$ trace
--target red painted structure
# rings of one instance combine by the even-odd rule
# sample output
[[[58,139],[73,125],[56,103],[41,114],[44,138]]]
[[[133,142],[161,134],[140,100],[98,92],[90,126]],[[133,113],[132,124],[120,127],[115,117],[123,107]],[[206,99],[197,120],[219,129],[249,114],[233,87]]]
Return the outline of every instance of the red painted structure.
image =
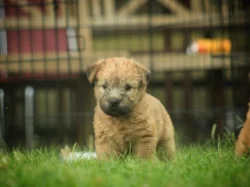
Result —
[[[11,18],[16,19],[17,23],[17,28],[12,29],[6,29],[7,39],[7,45],[8,55],[16,56],[23,55],[33,56],[35,59],[35,55],[40,55],[46,53],[55,54],[59,53],[58,55],[60,58],[60,53],[67,53],[68,49],[67,37],[66,28],[56,28],[56,19],[55,22],[55,28],[48,28],[44,27],[38,28],[18,28],[18,21],[21,25],[21,18],[26,18],[29,20],[31,17],[28,12],[23,10],[20,6],[27,6],[29,10],[36,11],[40,11],[42,16],[38,17],[39,21],[47,14],[44,0],[27,0],[27,4],[21,5],[10,0],[4,0],[5,12],[5,18],[7,19]],[[54,80],[58,78],[58,75],[45,73],[25,73],[13,75],[10,76],[5,73],[0,71],[0,82],[16,82],[16,81],[33,79],[44,80],[52,79]],[[54,6],[52,7],[56,7],[54,11],[55,11],[56,17],[62,16],[62,10],[60,10],[60,6]],[[60,72],[60,78],[76,78],[76,75],[70,74],[69,76],[67,73],[61,74]],[[60,0],[57,0],[57,3],[60,3]],[[54,19],[52,15],[50,19]],[[46,19],[45,22],[46,25]]]
[[[65,52],[68,50],[67,45],[67,38],[66,29],[56,29],[58,28],[52,29],[47,29],[46,27],[39,29],[28,29],[30,28],[24,29],[7,29],[7,36],[8,54],[31,53],[56,52]],[[28,18],[32,15],[29,15],[21,9],[19,5],[11,3],[10,0],[5,0],[5,10],[6,18],[16,18],[18,23],[20,17],[26,17]],[[40,9],[42,15],[46,13],[44,4],[45,5],[43,0],[28,0],[30,10],[34,7],[37,8],[33,11],[39,11]],[[56,11],[57,16],[60,16],[60,10]],[[56,26],[56,19],[55,21],[55,28]]]

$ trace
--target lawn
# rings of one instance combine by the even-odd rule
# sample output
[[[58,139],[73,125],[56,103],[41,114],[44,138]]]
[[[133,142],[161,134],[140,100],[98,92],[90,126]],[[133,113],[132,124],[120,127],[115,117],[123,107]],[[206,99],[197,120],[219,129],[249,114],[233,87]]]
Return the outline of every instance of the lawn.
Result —
[[[224,147],[213,145],[203,145],[205,146],[179,147],[176,159],[172,163],[156,161],[152,162],[139,160],[129,157],[117,160],[103,161],[98,161],[94,159],[88,160],[80,160],[67,162],[60,159],[58,150],[46,149],[44,148],[31,151],[14,151],[7,153],[2,151],[0,154],[0,187],[8,186],[12,187],[19,186],[29,187],[50,186],[68,186],[72,187],[77,186],[105,186],[109,187],[113,186],[117,187],[128,186],[138,187],[163,186],[177,187],[181,186],[190,187],[220,186],[221,187],[225,186],[230,187],[230,186],[245,187],[250,186],[250,159],[244,158],[235,158],[234,153],[233,146],[228,147]]]

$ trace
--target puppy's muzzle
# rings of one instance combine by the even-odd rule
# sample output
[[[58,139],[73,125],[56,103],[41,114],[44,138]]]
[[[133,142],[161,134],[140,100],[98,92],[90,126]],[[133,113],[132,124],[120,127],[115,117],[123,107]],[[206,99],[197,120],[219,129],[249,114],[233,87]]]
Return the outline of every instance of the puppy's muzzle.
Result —
[[[107,104],[100,103],[102,104],[100,105],[102,110],[108,115],[116,117],[120,116],[124,116],[124,115],[128,114],[129,110],[129,108],[125,106],[123,106],[121,105],[122,99],[116,98],[111,98],[108,102]]]

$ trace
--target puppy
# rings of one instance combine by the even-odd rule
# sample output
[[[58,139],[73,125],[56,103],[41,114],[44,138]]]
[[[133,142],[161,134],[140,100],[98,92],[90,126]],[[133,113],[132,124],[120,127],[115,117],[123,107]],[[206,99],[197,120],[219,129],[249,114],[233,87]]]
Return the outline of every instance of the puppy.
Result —
[[[243,156],[244,156],[249,153],[250,149],[250,103],[249,101],[248,106],[249,108],[247,113],[245,122],[242,129],[241,130],[236,143],[236,150],[235,148],[236,156],[240,157]]]
[[[149,79],[150,71],[140,64],[131,59],[120,57],[116,57],[98,61],[87,68],[87,75],[90,83],[95,82],[95,95],[97,104],[95,109],[94,120],[95,146],[98,159],[106,159],[115,156],[123,155],[124,153],[129,152],[139,158],[148,159],[154,158],[156,148],[161,148],[162,152],[160,159],[172,159],[175,154],[174,128],[169,115],[159,100],[146,93],[146,89]]]

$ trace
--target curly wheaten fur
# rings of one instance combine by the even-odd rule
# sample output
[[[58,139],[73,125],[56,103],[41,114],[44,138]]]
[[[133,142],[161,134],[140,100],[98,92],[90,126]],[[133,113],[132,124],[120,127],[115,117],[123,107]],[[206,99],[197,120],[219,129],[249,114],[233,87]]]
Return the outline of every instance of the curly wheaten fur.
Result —
[[[174,157],[175,152],[174,128],[168,113],[158,99],[146,93],[146,89],[150,73],[150,71],[139,63],[135,62],[134,60],[121,57],[116,57],[98,61],[87,68],[87,73],[90,83],[95,82],[95,95],[97,104],[95,110],[94,120],[95,144],[98,159],[106,159],[110,157],[122,155],[130,150],[131,154],[135,155],[136,157],[148,159],[153,158],[157,148],[161,148],[164,158],[170,159]]]
[[[243,127],[241,130],[236,143],[236,149],[235,151],[237,156],[243,156],[250,152],[250,147],[250,101],[248,104],[249,107]]]

